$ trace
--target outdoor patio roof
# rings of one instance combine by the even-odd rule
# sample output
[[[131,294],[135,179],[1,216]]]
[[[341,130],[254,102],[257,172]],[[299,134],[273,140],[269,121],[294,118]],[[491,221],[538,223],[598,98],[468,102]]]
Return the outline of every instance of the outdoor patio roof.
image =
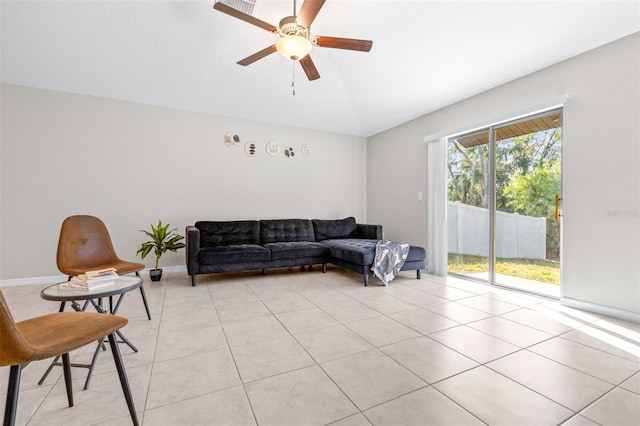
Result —
[[[532,118],[530,117],[499,127],[495,128],[496,135],[495,139],[499,141],[506,139],[529,134],[541,131],[557,128],[561,126],[561,110],[555,110],[555,111],[536,116]],[[489,134],[486,128],[483,130],[455,138],[456,141],[466,148],[488,144]]]

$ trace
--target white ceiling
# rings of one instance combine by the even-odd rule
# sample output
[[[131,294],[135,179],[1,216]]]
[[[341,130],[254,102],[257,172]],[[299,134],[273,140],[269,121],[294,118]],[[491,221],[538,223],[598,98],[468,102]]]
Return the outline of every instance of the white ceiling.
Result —
[[[311,28],[312,34],[374,40],[373,49],[368,53],[314,47],[311,55],[322,78],[309,83],[301,67],[275,53],[245,68],[235,62],[274,43],[278,36],[212,9],[214,1],[8,1],[2,0],[0,13],[2,26],[1,75],[2,82],[201,112],[361,136],[369,136],[640,30],[640,1],[419,1],[381,0],[375,1],[327,0]],[[253,15],[274,25],[292,12],[292,1],[258,0]],[[294,69],[296,96],[292,96],[291,83]]]

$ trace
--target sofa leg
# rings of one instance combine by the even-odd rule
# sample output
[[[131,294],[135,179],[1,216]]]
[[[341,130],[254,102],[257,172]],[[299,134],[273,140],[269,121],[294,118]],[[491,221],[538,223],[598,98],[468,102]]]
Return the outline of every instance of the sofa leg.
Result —
[[[421,279],[421,270],[419,269],[417,270],[416,271],[416,277],[417,279]]]
[[[263,275],[267,275],[267,269],[262,269],[262,273]]]
[[[196,285],[196,276],[195,274],[191,276],[192,286],[195,287]]]
[[[326,273],[326,265],[324,262],[322,265],[322,272],[325,273]]]
[[[364,286],[368,286],[368,274],[365,274],[363,275],[364,279]]]

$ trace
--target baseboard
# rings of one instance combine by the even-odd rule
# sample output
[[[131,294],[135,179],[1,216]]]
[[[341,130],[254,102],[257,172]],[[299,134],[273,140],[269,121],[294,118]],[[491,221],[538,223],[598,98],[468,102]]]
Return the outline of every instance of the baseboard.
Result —
[[[67,280],[67,276],[63,275],[54,275],[52,276],[47,276],[0,280],[0,288],[35,285],[56,284],[54,283],[62,282]],[[162,267],[163,271],[168,272],[186,272],[186,266],[172,266],[168,267]],[[141,275],[147,275],[150,268],[146,268],[141,271]]]
[[[566,297],[561,297],[559,301],[563,305],[611,317],[640,324],[640,313],[636,313],[605,306],[579,300]]]
[[[58,282],[62,282],[67,280],[67,276],[61,275],[56,275],[52,276],[32,277],[26,278],[10,279],[4,280],[0,280],[0,288],[36,285],[53,284]]]

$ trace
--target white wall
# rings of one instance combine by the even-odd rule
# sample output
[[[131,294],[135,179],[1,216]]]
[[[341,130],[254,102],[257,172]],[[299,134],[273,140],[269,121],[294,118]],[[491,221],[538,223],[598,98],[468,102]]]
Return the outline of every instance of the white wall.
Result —
[[[564,297],[632,313],[640,313],[640,32],[591,51],[374,136],[368,139],[368,188],[367,211],[369,222],[385,225],[386,237],[426,246],[427,201],[417,201],[416,191],[426,192],[426,176],[427,153],[424,137],[495,116],[568,93],[572,95],[565,106],[563,137],[563,266],[562,291]],[[390,176],[383,170],[393,170],[401,173]]]
[[[1,176],[0,279],[5,280],[59,275],[55,262],[56,246],[61,223],[66,216],[77,214],[97,215],[106,223],[119,256],[134,261],[136,251],[145,236],[138,231],[161,219],[184,233],[185,226],[199,220],[216,220],[282,218],[341,218],[353,215],[361,222],[366,222],[366,140],[362,138],[150,106],[92,97],[2,84],[1,97]],[[263,146],[274,140],[282,147],[291,146],[297,151],[294,158],[267,156]],[[184,266],[184,253],[182,249],[178,254],[168,253],[161,261],[161,267]],[[224,133],[236,131],[242,139],[240,146],[231,150],[223,142]],[[244,154],[243,145],[250,140],[257,142],[262,151],[254,159]],[[304,143],[311,147],[312,153],[305,157],[299,150]],[[144,261],[148,267],[154,264],[150,255]]]

